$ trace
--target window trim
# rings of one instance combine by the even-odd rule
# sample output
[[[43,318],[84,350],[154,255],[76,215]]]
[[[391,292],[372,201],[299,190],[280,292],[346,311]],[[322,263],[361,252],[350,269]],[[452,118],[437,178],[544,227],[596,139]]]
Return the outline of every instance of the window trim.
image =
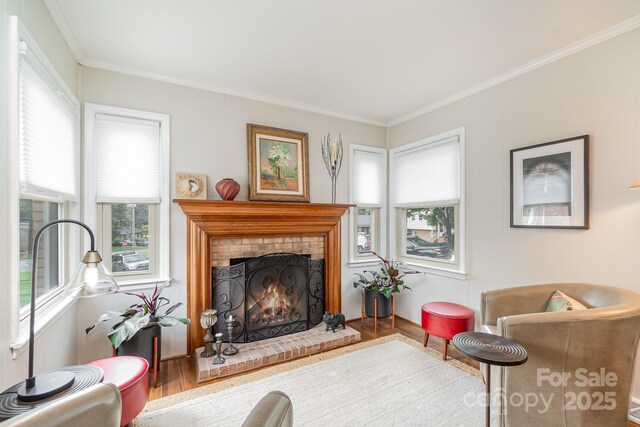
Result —
[[[20,275],[19,256],[20,241],[19,232],[19,201],[21,197],[46,201],[65,202],[66,218],[79,218],[79,202],[70,200],[62,200],[28,192],[21,193],[19,189],[19,128],[20,108],[19,99],[20,57],[21,41],[26,42],[40,69],[47,73],[46,80],[64,93],[68,106],[77,109],[76,114],[79,130],[80,124],[80,102],[17,16],[10,16],[7,43],[7,65],[8,107],[7,126],[9,166],[8,173],[9,177],[8,204],[9,213],[7,218],[11,226],[7,249],[9,253],[6,258],[9,272],[8,277],[11,284],[9,293],[12,304],[10,304],[10,342],[11,356],[14,360],[27,348],[28,336],[28,316],[21,318],[19,279]],[[62,295],[62,286],[44,300],[39,301],[36,307],[36,319],[34,331],[37,338],[70,308],[75,305],[75,301]],[[60,252],[62,258],[60,262],[62,284],[67,283],[69,273],[77,266],[72,260],[80,260],[80,240],[78,230],[71,230],[67,227],[59,227],[60,240],[66,242],[64,251]],[[76,141],[78,150],[80,150],[80,134]]]
[[[389,211],[389,251],[392,258],[400,259],[404,261],[411,267],[425,272],[462,280],[466,280],[467,275],[466,264],[466,235],[465,166],[465,127],[460,127],[455,129],[441,133],[400,146],[389,150],[389,186],[393,187],[395,160],[395,156],[403,152],[440,145],[442,141],[457,135],[459,146],[459,175],[460,194],[458,206],[459,216],[459,224],[456,224],[456,234],[459,239],[459,246],[458,251],[459,261],[453,266],[444,262],[435,261],[421,262],[417,259],[401,257],[399,248],[401,235],[405,226],[399,222],[403,210],[417,205],[408,206],[404,204],[394,205],[390,197],[388,201]],[[456,204],[444,200],[430,204],[431,206]]]
[[[382,201],[380,205],[370,204],[361,204],[349,209],[350,220],[349,221],[349,259],[348,266],[352,267],[356,267],[372,265],[377,265],[379,260],[374,255],[360,256],[357,253],[357,208],[374,208],[378,209],[378,214],[376,219],[378,244],[378,251],[385,253],[387,246],[387,236],[388,232],[387,213],[388,201],[387,197],[388,185],[388,149],[356,144],[350,144],[349,153],[350,153],[349,184],[349,204],[355,204],[355,173],[354,160],[356,151],[361,151],[378,154],[382,155],[383,172],[382,179],[383,183],[382,196]]]
[[[157,230],[157,267],[154,274],[144,278],[138,278],[131,276],[123,280],[116,279],[120,287],[140,287],[151,286],[161,282],[170,283],[170,190],[170,116],[166,114],[91,103],[84,103],[84,152],[83,161],[84,181],[83,185],[84,203],[84,220],[94,231],[100,228],[98,222],[98,204],[96,200],[96,183],[95,168],[89,166],[95,163],[95,146],[93,138],[96,114],[104,114],[156,121],[160,122],[161,188],[161,200],[158,207]]]

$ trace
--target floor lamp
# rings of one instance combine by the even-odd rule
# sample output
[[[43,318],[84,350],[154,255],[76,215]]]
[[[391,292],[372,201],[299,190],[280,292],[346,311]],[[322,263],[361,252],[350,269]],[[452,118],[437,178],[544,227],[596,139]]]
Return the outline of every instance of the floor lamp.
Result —
[[[30,314],[29,349],[29,367],[28,377],[17,391],[17,399],[22,402],[35,402],[50,397],[71,387],[75,379],[75,373],[63,369],[51,371],[40,375],[34,375],[33,368],[35,344],[34,340],[36,293],[36,285],[38,266],[38,247],[41,236],[50,227],[65,223],[80,225],[90,234],[90,249],[85,255],[78,269],[69,283],[65,286],[64,294],[73,298],[91,297],[110,293],[114,293],[118,290],[118,286],[111,274],[102,262],[101,256],[95,249],[95,238],[93,233],[87,225],[79,221],[68,219],[61,219],[46,224],[36,233],[33,244]]]

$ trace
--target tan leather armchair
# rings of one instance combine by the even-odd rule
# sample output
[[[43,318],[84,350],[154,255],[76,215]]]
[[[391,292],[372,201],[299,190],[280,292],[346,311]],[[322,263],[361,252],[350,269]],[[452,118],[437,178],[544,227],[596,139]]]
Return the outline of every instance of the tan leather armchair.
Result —
[[[271,391],[261,399],[251,412],[241,427],[293,427],[293,409],[291,400],[285,393],[278,391]]]
[[[503,368],[493,367],[491,383],[505,391],[497,406],[494,395],[494,410],[500,409],[500,426],[544,425],[549,426],[626,426],[633,367],[640,330],[640,294],[624,289],[608,286],[571,283],[560,283],[517,287],[482,293],[481,321],[484,331],[511,338],[525,347],[529,355],[528,363],[517,367]],[[590,309],[565,312],[545,312],[550,296],[557,289],[582,303]],[[530,400],[521,404],[521,398]]]
[[[116,386],[109,383],[100,383],[83,390],[68,394],[45,405],[29,411],[0,423],[0,427],[30,427],[43,426],[52,427],[75,426],[108,427],[119,427],[121,412],[121,395]]]
[[[84,390],[69,394],[40,407],[34,409],[0,423],[0,427],[37,427],[44,426],[51,427],[74,426],[109,427],[119,427],[121,414],[121,395],[116,386],[109,383],[99,383]],[[293,410],[291,400],[285,393],[278,391],[272,391],[263,397],[253,409],[243,424],[243,427],[293,427]]]

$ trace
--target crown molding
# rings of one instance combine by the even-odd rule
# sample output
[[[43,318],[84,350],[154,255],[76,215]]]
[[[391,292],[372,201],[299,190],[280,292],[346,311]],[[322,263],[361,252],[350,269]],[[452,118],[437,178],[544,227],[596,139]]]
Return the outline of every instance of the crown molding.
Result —
[[[386,127],[392,127],[440,108],[522,75],[595,45],[634,29],[640,27],[640,15],[636,16],[555,51],[495,77],[456,93],[410,113],[403,115],[391,120],[386,123]]]
[[[57,26],[76,60],[79,62],[83,56],[80,49],[79,44],[64,15],[57,1],[58,0],[44,0],[44,3],[48,10],[54,22]]]
[[[200,83],[194,81],[161,75],[146,71],[88,59],[83,59],[78,62],[84,66],[158,81],[203,90],[242,98],[289,108],[310,112],[361,123],[383,127],[386,127],[386,123],[361,117],[333,111],[286,99],[249,91],[238,90]]]
[[[386,128],[392,127],[448,105],[525,74],[622,34],[640,27],[640,14],[597,33],[513,69],[495,77],[475,85],[416,110],[385,122],[334,111],[295,101],[254,92],[226,88],[202,83],[194,81],[166,76],[135,68],[127,67],[85,58],[80,49],[79,44],[60,7],[57,0],[43,0],[46,6],[76,59],[80,64],[89,67],[193,88],[242,98],[309,112]]]

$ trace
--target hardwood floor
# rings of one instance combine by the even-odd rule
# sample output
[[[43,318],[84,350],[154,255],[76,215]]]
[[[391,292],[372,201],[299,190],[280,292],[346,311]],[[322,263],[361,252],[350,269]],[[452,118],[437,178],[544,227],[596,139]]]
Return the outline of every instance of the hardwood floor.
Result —
[[[361,333],[362,341],[366,341],[381,337],[398,333],[422,343],[424,338],[424,330],[418,325],[403,318],[396,316],[395,329],[391,329],[391,323],[390,319],[386,319],[380,320],[377,336],[373,332],[373,318],[365,318],[364,329],[361,325],[360,319],[348,321],[348,325]],[[448,359],[451,358],[458,360],[472,367],[479,368],[479,363],[458,353],[454,346],[449,343],[448,350]],[[434,336],[430,336],[428,342],[428,347],[442,353],[442,339]]]
[[[215,381],[198,384],[196,380],[195,365],[192,357],[181,357],[162,361],[160,365],[160,373],[157,387],[151,389],[149,400],[152,400],[168,396],[204,385],[211,384]],[[348,325],[361,333],[362,341],[368,341],[373,339],[398,333],[422,343],[424,333],[420,326],[396,316],[396,327],[392,330],[390,319],[380,320],[377,335],[373,333],[373,318],[365,319],[365,325],[362,329],[360,319],[348,321]],[[448,352],[448,356],[474,367],[478,368],[478,363],[462,356],[450,344]],[[428,346],[440,352],[442,348],[442,339],[432,336],[429,340]]]

